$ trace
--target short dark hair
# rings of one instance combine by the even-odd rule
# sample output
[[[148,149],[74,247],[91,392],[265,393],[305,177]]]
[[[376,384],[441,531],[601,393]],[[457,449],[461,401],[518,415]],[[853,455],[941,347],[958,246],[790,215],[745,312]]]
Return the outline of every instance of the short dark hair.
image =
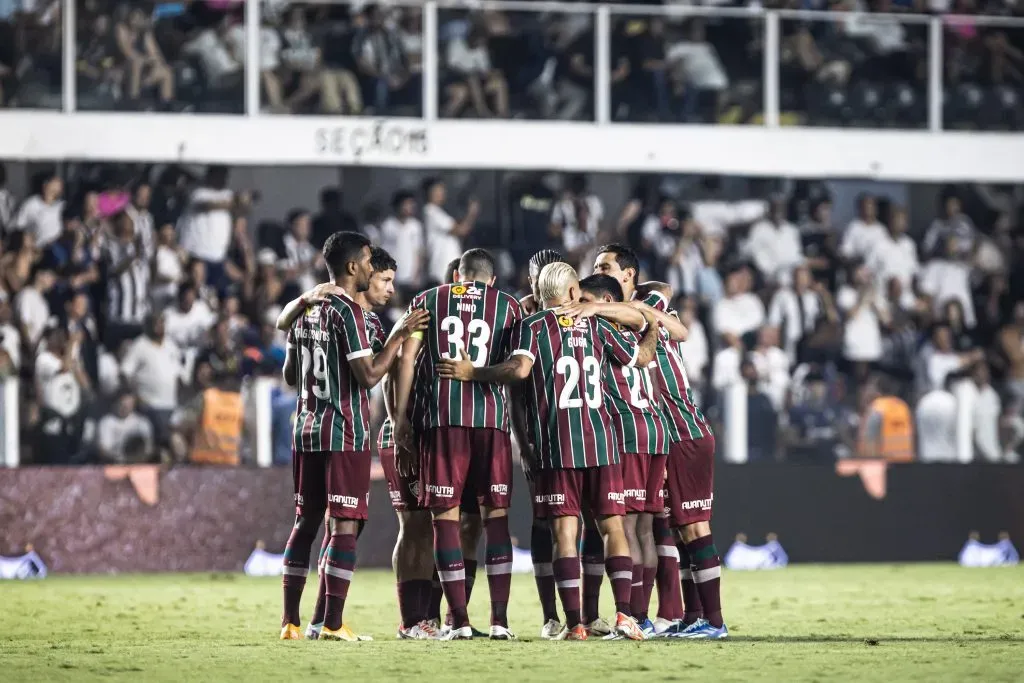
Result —
[[[614,278],[610,276],[602,274],[592,274],[579,282],[581,290],[586,291],[597,296],[609,295],[615,302],[621,302],[625,299],[620,282]]]
[[[403,203],[411,199],[415,198],[413,194],[406,190],[398,190],[392,197],[391,204],[392,210],[397,212]]]
[[[396,261],[389,252],[382,248],[378,247],[371,247],[371,262],[374,272],[381,272],[389,270],[393,270],[397,271],[398,265]]]
[[[460,276],[465,279],[470,278],[483,281],[492,279],[495,273],[495,261],[492,255],[484,249],[476,248],[465,251],[460,260],[458,268]]]
[[[529,261],[529,267],[531,271],[535,270],[539,274],[543,267],[552,263],[567,262],[563,255],[558,251],[551,249],[544,249],[534,254]]]
[[[288,212],[287,217],[287,223],[289,227],[299,218],[305,215],[309,215],[309,212],[307,210],[299,208],[294,208]]]
[[[348,263],[357,260],[363,248],[371,246],[371,242],[366,236],[359,233],[348,231],[339,231],[329,236],[325,242],[323,249],[323,256],[332,276],[336,276],[344,272]]]
[[[634,285],[638,282],[640,267],[639,262],[634,251],[629,247],[620,243],[610,243],[600,247],[598,251],[599,255],[605,253],[610,253],[615,256],[615,260],[619,267],[623,270],[630,268],[634,269]]]
[[[455,271],[459,270],[461,259],[460,257],[452,260],[447,266],[444,284],[452,284],[455,282],[454,275]]]

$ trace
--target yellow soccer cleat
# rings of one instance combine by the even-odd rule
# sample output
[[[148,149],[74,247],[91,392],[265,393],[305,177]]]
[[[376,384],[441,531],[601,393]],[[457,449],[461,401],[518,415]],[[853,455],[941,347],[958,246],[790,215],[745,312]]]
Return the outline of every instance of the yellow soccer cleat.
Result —
[[[358,641],[359,637],[346,625],[343,624],[339,629],[335,630],[328,629],[326,626],[322,628],[319,636],[319,640],[328,640],[354,642]]]
[[[303,640],[303,635],[299,626],[291,624],[286,624],[282,629],[280,635],[280,640]]]

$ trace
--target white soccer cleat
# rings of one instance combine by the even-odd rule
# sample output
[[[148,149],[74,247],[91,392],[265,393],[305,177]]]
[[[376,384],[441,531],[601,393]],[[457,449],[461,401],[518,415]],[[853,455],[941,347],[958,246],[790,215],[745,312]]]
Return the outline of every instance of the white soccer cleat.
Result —
[[[435,620],[425,620],[416,625],[419,631],[422,640],[437,640],[441,638],[441,633]]]
[[[540,634],[540,638],[546,640],[553,640],[559,635],[562,630],[562,625],[556,619],[549,619],[542,627]]]
[[[653,620],[654,631],[656,637],[660,637],[670,630],[677,626],[680,620],[670,620],[658,617]]]
[[[321,621],[321,623],[317,624],[310,623],[307,627],[305,633],[305,638],[308,640],[318,640],[323,625]]]
[[[472,628],[469,626],[465,626],[460,628],[450,628],[440,636],[439,640],[449,641],[458,640],[473,640],[473,635]]]
[[[489,640],[517,640],[517,636],[506,627],[499,625],[490,625]]]
[[[589,635],[599,637],[607,636],[612,633],[612,628],[610,624],[602,618],[598,617],[588,624],[585,627]]]
[[[412,626],[408,628],[406,628],[400,624],[397,630],[396,638],[400,640],[419,640],[424,639],[422,632],[418,624]]]

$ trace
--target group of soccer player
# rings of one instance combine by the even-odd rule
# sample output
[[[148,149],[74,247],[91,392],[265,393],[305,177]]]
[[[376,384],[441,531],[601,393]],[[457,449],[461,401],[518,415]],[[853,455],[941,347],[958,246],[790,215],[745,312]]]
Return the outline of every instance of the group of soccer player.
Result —
[[[507,622],[513,551],[507,514],[511,498],[514,435],[533,500],[531,550],[542,615],[541,638],[559,640],[727,637],[720,601],[720,560],[711,535],[714,438],[692,396],[678,346],[688,332],[668,306],[671,293],[663,283],[639,283],[637,256],[625,245],[603,246],[590,276],[583,278],[554,250],[539,251],[529,262],[532,294],[520,301],[495,287],[495,261],[485,250],[471,249],[449,267],[449,282],[418,294],[387,338],[373,309],[385,306],[394,293],[395,260],[360,234],[342,232],[328,238],[323,252],[331,280],[285,306],[277,325],[289,332],[284,381],[299,388],[293,454],[296,518],[284,556],[282,639],[302,639],[299,607],[317,531],[327,524],[320,556],[318,599],[305,638],[336,640],[360,640],[344,622],[344,606],[355,566],[357,537],[366,519],[370,480],[370,390],[382,381],[387,415],[378,438],[378,452],[400,528],[393,559],[400,615],[398,638],[460,640],[481,636],[497,640],[516,639]],[[480,537],[485,539],[485,570],[490,596],[490,627],[486,634],[471,627],[467,606],[474,586]],[[615,616],[607,622],[597,614],[603,575],[608,576],[615,603]],[[657,615],[648,614],[655,584],[659,595]],[[561,602],[564,622],[559,618],[555,595]],[[449,608],[442,620],[442,595]]]

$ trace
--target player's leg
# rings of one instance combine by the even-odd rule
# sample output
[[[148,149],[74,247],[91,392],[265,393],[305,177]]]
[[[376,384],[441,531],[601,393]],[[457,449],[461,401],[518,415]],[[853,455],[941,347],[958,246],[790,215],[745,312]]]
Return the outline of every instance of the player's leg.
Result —
[[[680,636],[698,638],[722,638],[729,634],[723,620],[720,595],[721,563],[711,532],[710,520],[713,494],[713,474],[715,441],[711,435],[700,439],[681,442],[681,458],[670,458],[668,472],[672,522],[678,538],[684,545],[695,592],[704,616],[687,626]]]
[[[479,542],[484,530],[484,525],[479,506],[474,497],[472,504],[460,503],[460,535],[463,554],[466,567],[466,584],[467,604],[470,602],[475,583],[478,566],[478,550]]]
[[[601,587],[604,579],[605,558],[603,537],[588,506],[584,505],[582,542],[581,543],[583,616],[583,622],[590,636],[603,636],[611,633],[611,626],[599,616],[599,607]]]
[[[552,639],[560,633],[562,628],[557,610],[555,581],[553,571],[553,559],[554,545],[552,528],[542,496],[538,494],[535,484],[531,481],[529,485],[533,511],[530,548],[537,591],[542,609],[544,624],[541,630],[541,639]]]
[[[649,629],[648,637],[654,635],[655,629],[649,618],[649,608],[656,576],[658,556],[654,540],[653,527],[653,515],[647,512],[643,512],[638,515],[636,532],[640,547],[642,569],[640,576],[642,585],[641,600],[638,607],[632,607],[633,615],[644,626],[645,630]],[[637,573],[634,566],[634,586]]]
[[[497,429],[474,429],[473,434],[473,457],[468,477],[467,487],[476,491],[476,497],[483,520],[485,537],[485,567],[491,604],[490,636],[491,640],[512,640],[516,637],[508,628],[507,610],[510,593],[513,548],[509,528],[507,511],[511,501],[512,485],[512,467],[511,442],[508,433]],[[472,548],[475,554],[475,541]]]
[[[552,567],[555,584],[565,617],[565,625],[554,639],[559,640],[587,640],[587,632],[581,622],[580,583],[580,563],[578,555],[578,538],[581,495],[583,491],[581,470],[572,469],[549,469],[540,471],[534,476],[537,495],[545,500],[553,534],[553,558]]]
[[[683,604],[680,589],[680,555],[676,545],[676,541],[664,512],[652,516],[653,537],[657,556],[656,577],[656,585],[659,599],[657,617],[654,621],[656,632],[662,633],[673,627],[683,616]]]
[[[641,518],[646,508],[646,497],[647,477],[650,466],[650,456],[645,454],[622,454],[622,469],[626,514],[623,520],[623,525],[632,562],[632,576],[630,600],[630,613],[645,631],[649,631],[648,635],[653,635],[653,625],[647,621],[647,602],[649,594],[645,596],[644,573],[645,569],[643,548],[640,541]]]
[[[433,528],[433,545],[434,559],[444,594],[452,613],[452,627],[443,637],[449,640],[472,639],[472,633],[467,608],[465,586],[465,567],[461,544],[459,503],[469,466],[469,436],[464,427],[431,428],[424,436],[420,456],[420,504],[431,511]]]
[[[623,522],[626,510],[621,467],[613,465],[586,469],[585,497],[597,519],[598,526],[604,539],[605,555],[605,569],[611,584],[616,611],[613,633],[624,638],[642,641],[646,636],[630,615],[630,603],[633,574],[633,564]]]
[[[326,586],[323,574],[324,562],[330,539],[330,531],[329,518],[325,513],[323,538],[317,561],[318,583],[317,596],[313,612],[305,633],[306,640],[317,640],[323,624],[324,615],[326,608]]]
[[[344,609],[356,564],[356,552],[359,523],[367,519],[367,497],[369,492],[371,455],[369,451],[335,451],[328,454],[327,463],[328,504],[330,539],[324,561],[323,575],[326,591],[325,616],[319,640],[340,640],[351,641],[360,639],[344,623]]]
[[[284,598],[281,639],[301,639],[299,608],[303,591],[309,571],[311,548],[327,507],[326,470],[322,453],[293,452],[293,479],[295,494],[296,518],[284,552],[282,581]]]

